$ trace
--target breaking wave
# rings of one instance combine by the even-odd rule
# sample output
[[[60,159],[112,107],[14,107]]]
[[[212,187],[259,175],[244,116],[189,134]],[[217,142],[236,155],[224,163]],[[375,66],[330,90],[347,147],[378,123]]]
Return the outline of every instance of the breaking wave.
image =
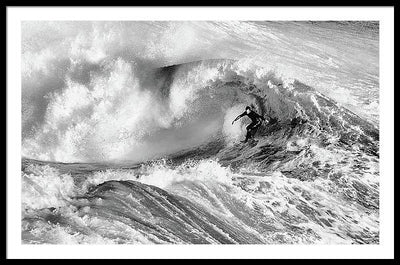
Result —
[[[377,129],[357,116],[301,82],[280,77],[270,70],[229,60],[217,60],[203,61],[149,70],[145,74],[120,58],[104,64],[101,75],[92,74],[91,83],[85,86],[70,79],[62,93],[53,94],[47,109],[44,123],[29,137],[23,139],[23,156],[44,160],[67,162],[132,161],[139,162],[169,154],[205,143],[216,137],[223,137],[230,141],[240,137],[242,130],[241,125],[230,126],[230,123],[246,104],[252,105],[258,112],[278,120],[280,124],[290,123],[295,119],[306,121],[314,133],[322,133],[328,138],[342,139],[353,134],[362,141],[368,141],[368,137],[377,137]]]

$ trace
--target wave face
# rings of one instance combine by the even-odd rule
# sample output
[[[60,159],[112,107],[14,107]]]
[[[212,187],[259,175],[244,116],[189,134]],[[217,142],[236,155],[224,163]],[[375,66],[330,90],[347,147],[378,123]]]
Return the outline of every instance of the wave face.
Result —
[[[48,47],[68,48],[69,53],[55,55],[44,49],[40,55],[44,64],[30,68],[31,46],[23,46],[23,60],[27,67],[23,69],[22,172],[22,242],[32,244],[98,244],[152,244],[156,243],[219,244],[379,244],[379,133],[376,114],[367,112],[370,102],[356,104],[336,101],[334,92],[326,93],[328,84],[348,90],[355,77],[361,80],[358,72],[363,61],[356,59],[350,63],[329,48],[330,41],[321,39],[327,58],[309,56],[289,47],[298,37],[299,23],[230,23],[230,31],[235,38],[224,40],[228,48],[220,50],[213,46],[225,59],[203,60],[210,55],[202,45],[188,41],[186,50],[176,51],[173,40],[162,35],[163,52],[151,45],[144,47],[134,40],[127,45],[119,34],[140,36],[159,27],[166,33],[176,32],[190,40],[194,37],[182,33],[192,32],[199,39],[212,28],[214,33],[223,36],[227,31],[225,23],[192,23],[177,28],[175,24],[137,24],[133,33],[126,24],[82,24],[82,32],[91,32],[97,42],[90,43],[81,35],[66,31],[61,34],[56,23],[45,26],[62,35],[53,34]],[[334,31],[340,38],[336,50],[346,43],[354,51],[359,49],[356,40],[361,39],[368,43],[365,60],[374,61],[374,38],[377,29],[375,24],[307,24],[300,24],[312,33],[305,33],[305,46],[316,48],[315,38]],[[247,104],[270,120],[257,131],[257,143],[238,144],[249,121],[244,118],[232,126],[231,121],[243,111]],[[280,61],[267,52],[255,58],[238,58],[243,53],[250,54],[249,50],[265,50],[264,44],[257,44],[262,39],[273,48]],[[372,89],[376,84],[374,64],[370,64],[362,81]],[[243,41],[243,29],[252,30],[255,40]],[[315,75],[316,67],[307,67],[305,58],[312,64],[319,62],[319,75]],[[51,71],[49,65],[57,66],[61,74],[61,79]],[[35,25],[27,23],[22,27],[35,33]],[[310,77],[297,69],[301,66],[308,68]],[[191,45],[199,45],[197,52],[189,53]],[[297,55],[290,58],[283,54],[285,50]],[[204,52],[204,58],[195,57],[199,50]],[[287,72],[278,66],[282,63],[288,66]],[[25,42],[37,47],[32,42],[27,36]],[[175,63],[173,59],[190,63]]]

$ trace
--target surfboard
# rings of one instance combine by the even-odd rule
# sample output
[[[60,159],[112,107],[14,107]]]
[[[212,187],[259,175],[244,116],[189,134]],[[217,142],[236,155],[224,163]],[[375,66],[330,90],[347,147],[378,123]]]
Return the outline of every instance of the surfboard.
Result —
[[[243,144],[256,145],[258,143],[258,139],[251,138],[246,142],[243,140],[240,141],[241,144]]]

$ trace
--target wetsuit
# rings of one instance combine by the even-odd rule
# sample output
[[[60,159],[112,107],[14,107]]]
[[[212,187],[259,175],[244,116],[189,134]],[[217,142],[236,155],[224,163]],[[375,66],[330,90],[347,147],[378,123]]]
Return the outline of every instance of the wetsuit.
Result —
[[[245,142],[249,139],[251,138],[251,134],[253,134],[254,135],[258,128],[261,124],[261,120],[265,120],[266,119],[262,116],[253,111],[250,111],[250,113],[248,115],[246,111],[244,112],[237,117],[240,118],[247,115],[251,120],[252,121],[246,128],[247,131],[246,138],[244,141]]]

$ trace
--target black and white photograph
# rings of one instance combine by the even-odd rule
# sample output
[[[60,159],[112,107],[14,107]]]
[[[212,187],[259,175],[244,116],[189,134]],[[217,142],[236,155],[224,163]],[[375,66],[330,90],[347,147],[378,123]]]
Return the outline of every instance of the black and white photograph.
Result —
[[[13,122],[19,124],[19,160],[20,170],[10,177],[20,180],[19,205],[12,205],[20,215],[19,221],[20,244],[25,247],[41,245],[115,245],[254,245],[272,246],[357,245],[379,246],[382,242],[381,203],[381,180],[394,177],[382,175],[382,118],[380,93],[382,89],[381,62],[382,23],[377,19],[299,19],[252,18],[250,11],[247,19],[156,19],[68,19],[21,19],[18,52],[20,62],[18,88],[19,115]],[[386,86],[388,92],[394,87]]]

